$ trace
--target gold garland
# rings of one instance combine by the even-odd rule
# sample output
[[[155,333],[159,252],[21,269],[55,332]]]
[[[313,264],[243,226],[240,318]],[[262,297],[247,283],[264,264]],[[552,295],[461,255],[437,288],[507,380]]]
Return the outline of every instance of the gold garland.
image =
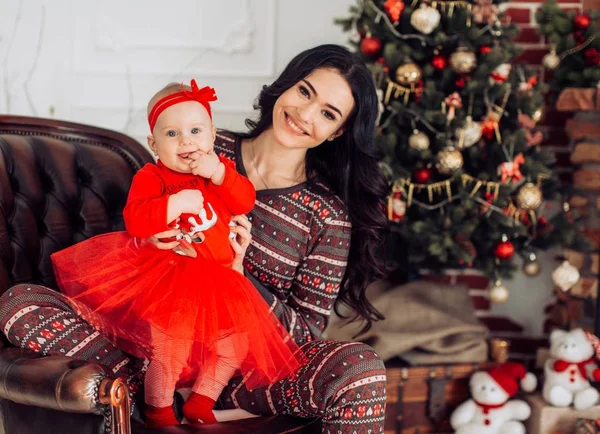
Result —
[[[402,86],[388,78],[386,80],[387,84],[386,91],[384,97],[384,102],[386,105],[389,104],[390,99],[392,95],[397,99],[400,95],[404,95],[404,104],[407,104],[411,93],[415,91],[415,85],[413,84],[409,87]]]
[[[402,193],[406,198],[408,206],[412,205],[414,194],[422,192],[423,190],[427,190],[428,198],[430,203],[433,202],[433,194],[439,194],[446,193],[448,201],[451,201],[453,197],[452,190],[452,180],[450,179],[430,184],[420,184],[414,183],[407,179],[400,179],[395,181],[392,187],[392,192],[389,201],[390,205],[395,193]]]
[[[472,8],[473,4],[466,1],[447,1],[435,1],[431,2],[431,7],[438,9],[437,8],[439,4],[441,11],[445,14],[450,18],[452,18],[455,8],[465,8],[467,11],[467,27],[471,27]],[[418,0],[414,0],[412,5],[416,5]]]
[[[494,195],[495,200],[498,196],[501,183],[490,181],[482,181],[468,174],[464,174],[461,176],[462,180],[463,188],[467,188],[468,184],[476,184],[473,188],[470,193],[470,197],[474,197],[481,188],[481,187],[485,187],[486,193]]]

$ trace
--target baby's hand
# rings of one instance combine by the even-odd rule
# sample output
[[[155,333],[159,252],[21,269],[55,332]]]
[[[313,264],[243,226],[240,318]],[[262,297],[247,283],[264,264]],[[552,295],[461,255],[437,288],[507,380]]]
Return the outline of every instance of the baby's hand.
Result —
[[[217,169],[219,165],[220,161],[218,157],[212,150],[208,153],[203,153],[195,152],[190,155],[191,160],[190,164],[191,172],[195,175],[203,177],[209,179],[213,176]]]
[[[178,192],[170,196],[169,206],[174,206],[178,212],[177,216],[186,213],[198,215],[203,208],[204,199],[201,192],[197,190],[186,189]]]

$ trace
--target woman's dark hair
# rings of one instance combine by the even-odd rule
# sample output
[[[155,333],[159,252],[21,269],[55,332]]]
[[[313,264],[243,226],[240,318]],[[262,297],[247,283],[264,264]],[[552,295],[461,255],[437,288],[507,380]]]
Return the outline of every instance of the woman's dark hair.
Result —
[[[253,139],[272,126],[273,107],[280,95],[317,69],[332,69],[337,71],[345,78],[351,89],[355,105],[344,126],[344,133],[335,139],[308,150],[306,160],[307,179],[311,182],[311,174],[318,173],[341,198],[348,208],[352,224],[351,243],[347,269],[341,283],[340,292],[335,304],[335,311],[339,316],[339,302],[355,310],[352,320],[362,317],[367,321],[361,333],[369,329],[373,322],[384,318],[365,297],[366,285],[383,276],[384,267],[383,252],[383,241],[388,225],[382,206],[388,190],[387,184],[379,168],[375,155],[373,142],[378,111],[378,102],[373,79],[361,59],[342,46],[328,44],[309,49],[297,55],[271,85],[263,87],[254,107],[261,112],[257,121],[245,120],[249,131],[244,137]]]

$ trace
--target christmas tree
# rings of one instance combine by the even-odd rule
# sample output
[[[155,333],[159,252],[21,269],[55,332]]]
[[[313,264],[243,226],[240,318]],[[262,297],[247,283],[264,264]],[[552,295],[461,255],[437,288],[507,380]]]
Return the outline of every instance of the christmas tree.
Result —
[[[523,271],[532,276],[540,272],[535,252],[557,244],[583,250],[587,245],[578,232],[565,193],[552,169],[555,157],[541,147],[542,135],[535,127],[543,115],[543,89],[534,73],[523,66],[510,64],[519,52],[513,40],[520,30],[504,21],[496,0],[414,2],[405,4],[402,0],[360,0],[350,11],[351,16],[335,21],[352,34],[351,43],[366,61],[376,82],[381,103],[376,142],[382,167],[389,177],[391,188],[387,213],[392,223],[388,256],[394,266],[406,270],[440,270],[472,267],[481,270],[500,285],[500,279],[510,277],[521,264],[517,257],[523,257]],[[546,201],[557,201],[563,208],[549,218]]]
[[[546,0],[536,12],[535,16],[538,24],[539,33],[544,36],[551,46],[551,52],[545,56],[543,60],[544,66],[553,71],[551,83],[553,89],[560,90],[566,87],[593,87],[600,86],[600,38],[598,22],[600,12],[596,11],[578,13],[574,11],[566,11],[560,8],[555,0]]]

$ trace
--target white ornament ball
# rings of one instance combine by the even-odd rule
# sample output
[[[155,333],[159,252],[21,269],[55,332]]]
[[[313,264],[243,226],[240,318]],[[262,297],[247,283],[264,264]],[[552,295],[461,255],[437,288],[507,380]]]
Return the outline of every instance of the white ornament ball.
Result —
[[[504,303],[509,299],[510,291],[505,287],[499,279],[489,291],[489,298],[492,302],[497,303]]]
[[[431,33],[440,23],[441,15],[435,8],[429,6],[424,3],[421,3],[420,8],[413,12],[410,18],[410,22],[413,27],[417,30],[423,34],[427,35]]]
[[[577,268],[571,265],[566,259],[560,266],[556,268],[552,275],[553,283],[559,288],[565,292],[569,290],[578,282],[580,278],[580,274]]]
[[[478,142],[481,138],[482,134],[482,129],[479,123],[474,123],[471,116],[467,116],[465,124],[462,128],[457,128],[456,133],[458,140],[457,147],[460,149],[464,149],[469,147],[473,145]]]
[[[555,51],[551,51],[551,52],[545,55],[542,60],[543,65],[547,68],[551,70],[557,68],[560,63],[560,58]]]
[[[424,150],[428,149],[430,145],[430,141],[428,136],[424,133],[418,130],[414,130],[408,140],[408,143],[411,148],[418,150]]]

